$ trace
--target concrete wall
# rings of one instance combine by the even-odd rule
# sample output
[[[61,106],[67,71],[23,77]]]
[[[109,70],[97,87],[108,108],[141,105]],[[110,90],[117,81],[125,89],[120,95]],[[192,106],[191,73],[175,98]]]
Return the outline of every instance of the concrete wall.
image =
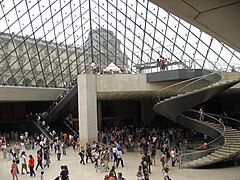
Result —
[[[5,102],[15,101],[13,102],[22,101],[52,101],[56,100],[59,96],[64,90],[65,89],[55,88],[43,88],[37,87],[39,88],[31,87],[23,87],[5,86],[0,87],[0,101]]]
[[[168,84],[172,84],[171,82],[153,83],[147,83],[146,74],[115,74],[107,75],[109,74],[104,74],[102,75],[98,75],[97,78],[97,90],[98,94],[100,92],[117,91],[115,92],[124,91],[144,91],[155,90],[159,90],[160,87],[163,87]]]

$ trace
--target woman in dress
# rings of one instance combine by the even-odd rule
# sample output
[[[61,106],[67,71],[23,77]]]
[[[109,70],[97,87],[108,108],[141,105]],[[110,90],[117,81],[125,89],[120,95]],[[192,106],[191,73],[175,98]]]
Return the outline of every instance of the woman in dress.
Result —
[[[18,180],[17,171],[17,164],[15,160],[13,160],[12,163],[11,168],[11,172],[13,179],[14,180],[15,180],[15,176],[16,178],[16,180]]]

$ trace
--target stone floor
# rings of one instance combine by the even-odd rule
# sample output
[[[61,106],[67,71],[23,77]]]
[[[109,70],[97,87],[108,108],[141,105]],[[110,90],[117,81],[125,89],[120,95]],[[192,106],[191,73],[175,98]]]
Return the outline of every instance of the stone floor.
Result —
[[[69,169],[70,173],[70,180],[89,180],[87,179],[95,180],[103,180],[106,173],[96,172],[96,171],[92,164],[81,165],[79,162],[79,158],[78,154],[71,149],[68,149],[67,156],[62,157],[61,161],[56,161],[56,155],[52,152],[51,158],[52,162],[49,168],[44,169],[44,180],[53,180],[60,172],[60,165],[67,165]],[[170,172],[170,177],[174,180],[203,180],[207,179],[212,180],[240,180],[240,166],[236,166],[234,167],[230,167],[210,169],[180,169],[177,167],[171,167]],[[124,162],[125,166],[124,168],[120,167],[115,172],[122,172],[124,177],[128,180],[135,180],[136,176],[137,168],[140,162],[141,156],[137,152],[133,153],[124,153]],[[5,159],[4,160],[1,153],[0,160],[0,180],[11,180],[12,176],[10,173],[11,162]],[[157,160],[157,165],[152,167],[152,173],[150,177],[151,180],[158,180],[163,179],[160,163]],[[40,174],[41,170],[38,168],[37,175],[35,178],[25,174],[21,176],[19,173],[19,180],[23,180],[34,179],[40,180]],[[33,154],[36,158],[36,151],[28,150],[27,155]],[[160,152],[158,152],[158,160]]]

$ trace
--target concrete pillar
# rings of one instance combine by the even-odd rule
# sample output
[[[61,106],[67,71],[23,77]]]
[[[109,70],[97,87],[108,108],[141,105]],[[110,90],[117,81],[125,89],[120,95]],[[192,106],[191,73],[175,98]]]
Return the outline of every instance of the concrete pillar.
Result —
[[[85,146],[86,142],[92,143],[93,140],[97,141],[97,106],[96,85],[96,75],[92,74],[84,74],[78,76],[78,96],[79,116],[79,121],[80,141],[81,145]]]

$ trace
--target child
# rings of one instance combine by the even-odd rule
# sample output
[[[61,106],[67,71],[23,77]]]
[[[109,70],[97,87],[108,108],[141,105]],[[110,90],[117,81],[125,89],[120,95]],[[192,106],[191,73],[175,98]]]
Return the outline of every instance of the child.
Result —
[[[41,180],[44,180],[44,171],[41,171]]]

